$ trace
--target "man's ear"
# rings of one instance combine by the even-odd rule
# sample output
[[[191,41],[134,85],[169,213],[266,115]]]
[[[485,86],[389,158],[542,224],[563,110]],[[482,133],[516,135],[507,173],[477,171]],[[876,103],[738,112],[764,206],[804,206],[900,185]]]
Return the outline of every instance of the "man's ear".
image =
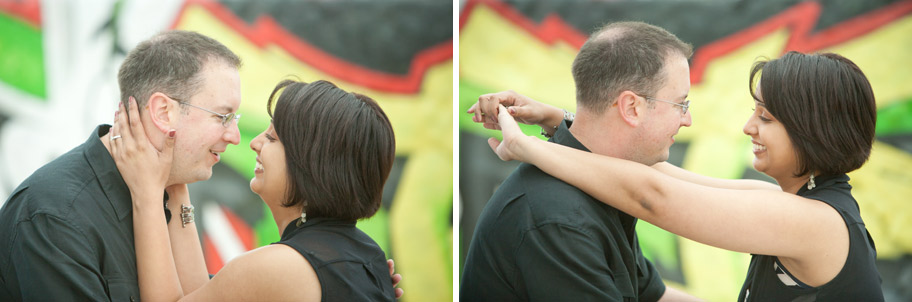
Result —
[[[637,127],[641,120],[644,108],[643,106],[645,99],[628,90],[625,91],[621,92],[616,99],[615,104],[618,108],[618,112],[623,121],[632,127]]]
[[[150,119],[155,128],[156,128],[164,134],[175,127],[171,124],[175,123],[175,115],[177,114],[178,107],[176,102],[172,101],[165,95],[159,92],[156,92],[151,95],[148,101],[145,109],[148,110]]]

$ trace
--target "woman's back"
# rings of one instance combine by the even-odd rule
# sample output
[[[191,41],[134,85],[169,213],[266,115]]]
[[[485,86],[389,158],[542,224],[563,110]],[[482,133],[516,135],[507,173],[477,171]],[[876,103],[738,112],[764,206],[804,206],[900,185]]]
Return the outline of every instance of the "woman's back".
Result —
[[[322,294],[322,301],[393,301],[395,297],[384,252],[370,237],[355,227],[355,222],[328,218],[313,218],[298,226],[297,219],[286,227],[278,244],[284,244],[298,251],[310,264],[318,277]]]

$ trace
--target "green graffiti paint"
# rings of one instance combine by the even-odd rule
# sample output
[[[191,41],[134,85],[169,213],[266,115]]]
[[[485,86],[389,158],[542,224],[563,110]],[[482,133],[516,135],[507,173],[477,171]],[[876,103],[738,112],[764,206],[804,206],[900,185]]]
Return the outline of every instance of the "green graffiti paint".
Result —
[[[280,238],[276,224],[270,210],[268,208],[264,202],[262,205],[264,209],[264,217],[259,220],[254,224],[253,228],[256,238],[256,246],[258,247],[267,245],[279,241]]]
[[[391,257],[391,247],[389,239],[390,235],[389,228],[390,222],[388,216],[388,211],[384,208],[380,208],[375,215],[367,219],[362,220],[357,223],[357,227],[363,231],[373,239],[381,248],[386,254],[388,258]]]
[[[0,34],[0,81],[43,100],[47,98],[42,39],[42,34],[40,30],[4,12],[0,12]]]
[[[502,138],[500,131],[490,130],[483,128],[483,126],[472,121],[472,115],[465,112],[478,100],[480,95],[499,91],[494,89],[485,87],[481,85],[472,83],[464,79],[460,79],[459,86],[459,108],[457,113],[459,122],[460,131],[470,132],[485,137],[494,137],[498,139]],[[531,135],[544,138],[540,136],[541,129],[538,126],[519,124],[521,130],[527,135]]]
[[[875,131],[878,136],[904,134],[912,134],[912,98],[911,98],[904,101],[895,103],[886,107],[880,109],[877,113],[877,122]]]
[[[644,256],[652,261],[659,269],[663,279],[677,282],[682,284],[686,284],[680,262],[679,247],[677,241],[677,236],[659,228],[645,221],[640,220],[637,224],[636,229],[640,246]]]

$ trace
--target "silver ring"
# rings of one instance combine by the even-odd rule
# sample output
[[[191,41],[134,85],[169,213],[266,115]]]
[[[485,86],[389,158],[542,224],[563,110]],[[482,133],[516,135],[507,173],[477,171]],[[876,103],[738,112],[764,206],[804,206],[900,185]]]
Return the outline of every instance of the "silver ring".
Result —
[[[119,135],[114,135],[116,136],[112,136],[111,135],[110,140],[113,141],[117,139],[121,138],[121,136]]]

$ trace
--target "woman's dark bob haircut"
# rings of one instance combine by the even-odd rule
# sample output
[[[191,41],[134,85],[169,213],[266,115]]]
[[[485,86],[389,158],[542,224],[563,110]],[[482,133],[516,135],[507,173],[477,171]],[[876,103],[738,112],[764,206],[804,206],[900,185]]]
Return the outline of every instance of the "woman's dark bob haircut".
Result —
[[[386,114],[372,98],[363,95],[344,91],[329,81],[318,81],[311,83],[286,80],[279,83],[270,95],[267,106],[277,136],[284,146],[289,184],[284,207],[303,206],[308,218],[324,217],[351,220],[371,217],[380,207],[383,188],[391,170],[395,155],[395,142],[393,130]],[[281,95],[275,100],[276,94],[281,90]]]
[[[869,157],[875,136],[876,106],[872,87],[863,72],[849,59],[834,53],[806,54],[792,51],[778,59],[756,62],[751,70],[749,83],[752,96],[783,124],[795,149],[799,166],[795,172],[796,177],[810,173],[825,175],[848,173],[861,167]],[[759,86],[761,99],[756,94],[755,77],[760,72]]]

